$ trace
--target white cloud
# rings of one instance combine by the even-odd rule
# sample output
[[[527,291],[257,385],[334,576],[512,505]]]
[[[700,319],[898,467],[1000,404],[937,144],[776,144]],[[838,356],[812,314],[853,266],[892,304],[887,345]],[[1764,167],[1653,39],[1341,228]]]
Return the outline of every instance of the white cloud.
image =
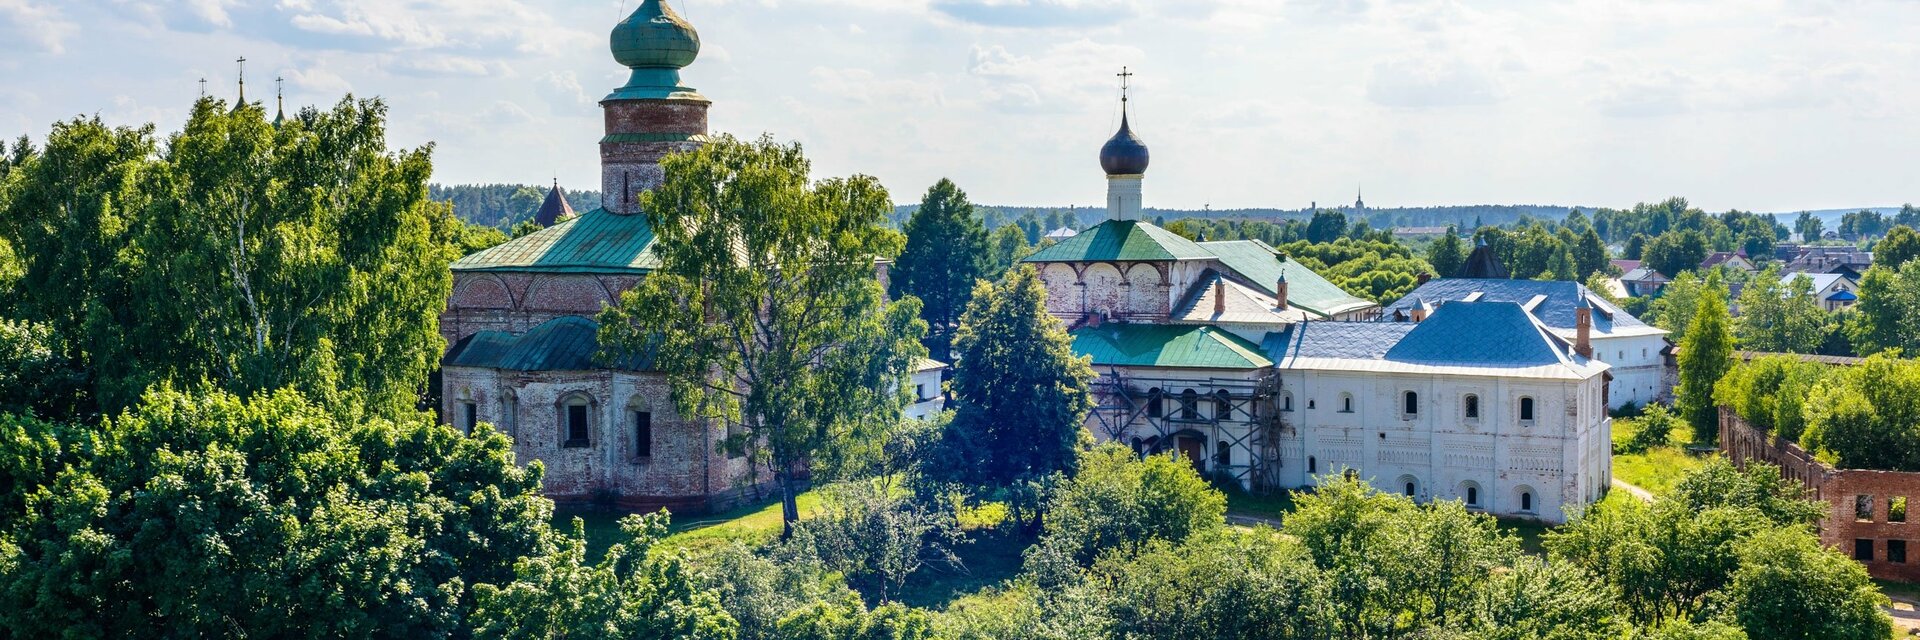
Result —
[[[1449,107],[1489,104],[1500,100],[1500,89],[1492,75],[1473,63],[1458,57],[1442,55],[1417,56],[1385,61],[1374,65],[1367,86],[1367,98],[1384,106],[1406,108]]]
[[[57,54],[64,52],[64,39],[76,31],[76,26],[63,17],[59,9],[52,5],[23,0],[0,0],[0,51],[9,49]]]

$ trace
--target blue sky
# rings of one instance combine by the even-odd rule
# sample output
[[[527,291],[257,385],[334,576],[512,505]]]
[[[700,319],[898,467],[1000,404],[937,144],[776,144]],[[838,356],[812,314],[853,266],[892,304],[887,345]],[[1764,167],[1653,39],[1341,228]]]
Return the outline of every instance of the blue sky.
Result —
[[[1582,0],[1569,2],[1403,2],[1382,0],[670,0],[701,32],[705,50],[683,78],[711,99],[714,130],[802,141],[819,175],[874,174],[903,202],[915,200],[937,177],[952,177],[981,204],[1101,204],[1104,187],[1094,154],[1118,122],[1115,74],[1123,64],[1137,72],[1133,123],[1155,154],[1145,189],[1149,207],[1289,207],[1349,201],[1362,183],[1370,206],[1503,203],[1623,205],[1680,194],[1709,209],[1791,210],[1920,202],[1920,3],[1905,1]],[[53,120],[94,112],[115,123],[159,122],[162,131],[178,128],[203,76],[217,95],[232,96],[235,56],[249,58],[249,98],[271,98],[274,76],[286,77],[290,104],[331,103],[347,92],[385,96],[391,107],[394,145],[436,144],[437,181],[597,184],[598,99],[625,79],[607,52],[606,33],[638,0],[0,0],[0,135],[42,137]]]

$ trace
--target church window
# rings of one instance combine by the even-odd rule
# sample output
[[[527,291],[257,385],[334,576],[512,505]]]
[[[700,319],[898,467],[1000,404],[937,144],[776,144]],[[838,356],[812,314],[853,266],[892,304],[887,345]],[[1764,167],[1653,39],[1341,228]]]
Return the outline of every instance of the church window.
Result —
[[[635,411],[631,413],[634,436],[635,456],[639,458],[647,458],[651,457],[653,434],[651,413],[644,411]]]
[[[1218,391],[1214,394],[1216,398],[1215,405],[1215,420],[1226,420],[1231,419],[1233,410],[1229,392],[1223,389]]]
[[[1478,486],[1468,482],[1465,487],[1465,506],[1472,508],[1478,508],[1480,505]]]
[[[510,391],[502,396],[502,424],[508,436],[517,437],[517,399]]]
[[[589,423],[590,411],[590,402],[585,396],[575,395],[564,401],[563,409],[564,447],[571,448],[583,448],[589,446],[590,427]]]
[[[1534,509],[1533,502],[1533,496],[1531,492],[1523,490],[1520,494],[1520,506],[1519,511],[1523,513],[1532,513]]]
[[[1220,467],[1231,466],[1231,447],[1229,443],[1225,442],[1218,442],[1216,445],[1215,464]]]
[[[1477,395],[1469,394],[1464,397],[1464,414],[1466,419],[1478,419],[1480,415],[1479,399]]]
[[[1405,483],[1404,484],[1404,492],[1406,496],[1413,497],[1416,492],[1416,483],[1410,481]]]
[[[1521,397],[1519,403],[1519,419],[1524,422],[1529,422],[1534,420],[1534,410],[1535,406],[1534,399],[1530,397]]]
[[[1148,391],[1147,412],[1148,417],[1157,418],[1163,416],[1163,392],[1158,388],[1153,388]]]
[[[1186,389],[1181,393],[1180,400],[1180,418],[1184,420],[1196,420],[1199,418],[1198,407],[1198,395],[1196,391],[1192,389]]]
[[[1339,412],[1346,413],[1354,413],[1352,394],[1343,393],[1341,397],[1342,403],[1342,408]]]
[[[461,426],[466,434],[472,434],[477,425],[477,403],[472,401],[462,402],[463,419]]]
[[[1317,473],[1317,462],[1314,456],[1309,456],[1307,462],[1307,470],[1309,474]]]
[[[1315,401],[1312,399],[1308,399],[1307,409],[1311,410],[1316,408],[1315,405]]]
[[[1403,395],[1403,412],[1408,416],[1417,416],[1419,411],[1418,393],[1411,391],[1406,391]]]

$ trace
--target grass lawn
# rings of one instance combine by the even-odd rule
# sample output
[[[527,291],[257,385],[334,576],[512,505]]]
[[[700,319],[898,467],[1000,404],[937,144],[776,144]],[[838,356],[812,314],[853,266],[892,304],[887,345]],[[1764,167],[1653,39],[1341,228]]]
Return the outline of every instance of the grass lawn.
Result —
[[[778,537],[782,527],[780,501],[775,498],[722,513],[673,519],[668,537],[663,544],[696,552],[720,546],[730,541],[751,545],[763,544]],[[563,531],[571,531],[574,517],[584,521],[589,557],[597,559],[613,544],[623,538],[617,522],[629,512],[595,507],[569,506],[555,508],[554,525]],[[799,495],[798,505],[803,518],[819,507],[819,497],[813,491]]]
[[[1670,434],[1673,445],[1654,448],[1643,454],[1619,454],[1612,457],[1613,474],[1615,478],[1642,488],[1657,496],[1667,493],[1686,474],[1704,465],[1711,456],[1695,456],[1686,452],[1685,447],[1691,436],[1690,429],[1684,424],[1678,424]],[[1638,420],[1621,418],[1613,422],[1613,439],[1616,444],[1624,443],[1638,428]]]
[[[932,609],[943,609],[954,600],[979,592],[983,589],[1006,581],[1018,575],[1022,567],[1024,551],[1032,544],[1033,540],[1016,532],[992,528],[969,530],[966,542],[952,549],[961,562],[960,568],[926,565],[909,577],[897,597],[903,604]],[[1005,529],[1014,529],[1010,524]]]
[[[1256,495],[1241,490],[1236,487],[1219,487],[1226,497],[1228,515],[1267,519],[1280,519],[1295,509],[1291,490],[1276,491],[1263,495]]]

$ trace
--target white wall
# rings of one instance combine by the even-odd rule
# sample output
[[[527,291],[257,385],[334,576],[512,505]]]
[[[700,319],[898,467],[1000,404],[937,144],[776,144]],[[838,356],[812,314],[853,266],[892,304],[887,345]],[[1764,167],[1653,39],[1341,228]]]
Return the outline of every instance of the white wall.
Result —
[[[1612,382],[1608,397],[1610,408],[1618,408],[1630,403],[1643,406],[1654,400],[1671,402],[1671,389],[1663,389],[1665,359],[1662,353],[1666,346],[1664,335],[1652,335],[1593,338],[1594,359],[1611,365]]]

